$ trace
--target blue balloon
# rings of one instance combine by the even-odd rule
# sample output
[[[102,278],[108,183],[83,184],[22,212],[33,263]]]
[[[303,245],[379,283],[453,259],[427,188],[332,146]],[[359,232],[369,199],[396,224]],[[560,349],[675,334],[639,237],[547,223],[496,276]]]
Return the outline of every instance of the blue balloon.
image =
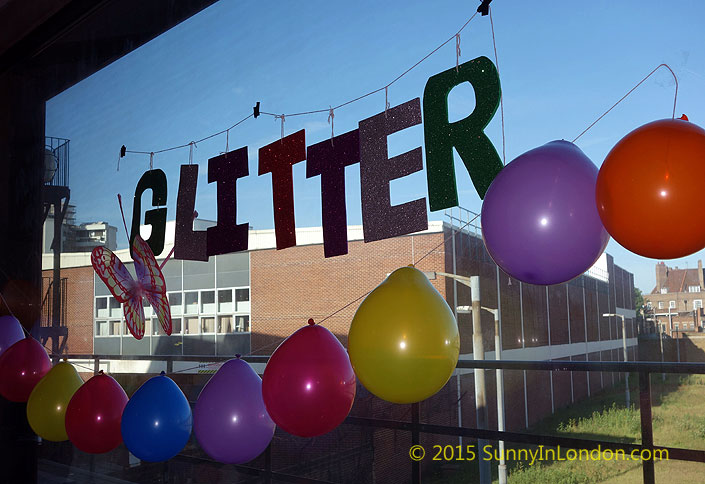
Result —
[[[173,457],[183,449],[189,439],[192,427],[192,412],[188,401],[183,393],[176,383],[162,372],[160,376],[153,377],[144,383],[134,394],[125,407],[121,422],[121,430],[124,443],[130,452],[141,460],[152,462],[159,462],[167,460]]]

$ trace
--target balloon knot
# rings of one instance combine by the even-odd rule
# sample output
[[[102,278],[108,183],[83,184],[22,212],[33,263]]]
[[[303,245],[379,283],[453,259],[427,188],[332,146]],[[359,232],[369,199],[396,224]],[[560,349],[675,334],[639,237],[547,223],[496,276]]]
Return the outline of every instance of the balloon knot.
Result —
[[[310,325],[315,325],[315,322],[313,318],[309,318],[308,323]]]
[[[679,119],[687,121],[689,121],[689,120],[687,116],[688,115],[683,114],[682,115]]]
[[[164,376],[166,375],[165,371],[161,371],[160,374],[160,376]]]
[[[234,356],[238,359],[242,358],[241,357],[241,354],[237,354]]]
[[[98,374],[100,375],[104,375],[104,371],[103,370],[99,370]]]

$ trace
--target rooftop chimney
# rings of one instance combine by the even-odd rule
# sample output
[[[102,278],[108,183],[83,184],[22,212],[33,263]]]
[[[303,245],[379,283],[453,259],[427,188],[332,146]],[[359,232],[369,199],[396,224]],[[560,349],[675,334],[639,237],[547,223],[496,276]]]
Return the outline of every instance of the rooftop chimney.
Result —
[[[702,260],[698,260],[698,274],[700,287],[701,291],[705,291],[705,283],[703,271]]]
[[[667,268],[664,262],[661,261],[656,264],[656,288],[658,292],[666,284],[667,274]]]

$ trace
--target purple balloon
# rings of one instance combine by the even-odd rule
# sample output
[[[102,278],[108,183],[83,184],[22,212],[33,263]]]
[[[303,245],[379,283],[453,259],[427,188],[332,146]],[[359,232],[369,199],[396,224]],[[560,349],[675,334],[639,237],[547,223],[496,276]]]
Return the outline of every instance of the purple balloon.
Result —
[[[562,283],[579,276],[592,266],[604,250],[609,240],[609,235],[603,226],[597,211],[595,191],[598,169],[580,149],[570,142],[561,140],[551,142],[522,154],[510,163],[498,174],[487,191],[482,208],[481,221],[484,243],[491,257],[508,275],[527,283],[545,285]]]
[[[13,316],[8,315],[4,316],[0,316],[0,355],[8,348],[20,340],[24,339],[25,335],[21,325],[17,319]]]
[[[273,437],[275,425],[266,410],[262,395],[262,381],[249,364],[239,358],[227,361],[215,374],[205,386],[198,397],[194,410],[194,432],[199,443],[205,452],[215,460],[229,464],[238,464],[250,461],[258,456],[266,449]]]

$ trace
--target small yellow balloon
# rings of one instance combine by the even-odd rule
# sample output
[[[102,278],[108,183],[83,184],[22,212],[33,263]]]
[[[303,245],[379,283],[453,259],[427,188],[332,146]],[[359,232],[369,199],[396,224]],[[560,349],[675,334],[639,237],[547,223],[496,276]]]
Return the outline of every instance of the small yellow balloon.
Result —
[[[451,377],[459,357],[460,341],[456,320],[448,304],[423,273],[412,267],[404,267],[395,271],[365,298],[355,314],[348,334],[348,350],[353,368],[361,383],[371,392],[382,399],[396,403],[412,403],[424,400],[439,391]]]
[[[31,393],[27,403],[27,415],[29,423],[34,432],[45,440],[58,442],[68,440],[65,425],[65,412],[70,400],[74,394],[83,383],[83,381],[73,366],[66,362],[60,362],[53,367],[37,384]]]

